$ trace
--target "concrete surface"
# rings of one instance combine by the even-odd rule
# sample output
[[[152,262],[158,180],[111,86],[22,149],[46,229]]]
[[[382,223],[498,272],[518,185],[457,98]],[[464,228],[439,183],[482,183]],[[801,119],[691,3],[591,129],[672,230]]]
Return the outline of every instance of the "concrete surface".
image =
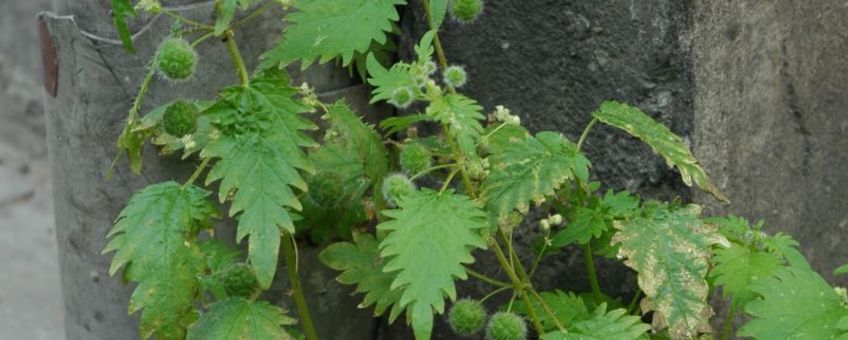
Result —
[[[38,11],[49,7],[49,0],[32,1],[3,1],[0,5],[0,260],[0,339],[16,339],[51,340],[64,338],[63,312],[52,205],[51,177],[45,139],[39,54],[35,28],[35,16]]]

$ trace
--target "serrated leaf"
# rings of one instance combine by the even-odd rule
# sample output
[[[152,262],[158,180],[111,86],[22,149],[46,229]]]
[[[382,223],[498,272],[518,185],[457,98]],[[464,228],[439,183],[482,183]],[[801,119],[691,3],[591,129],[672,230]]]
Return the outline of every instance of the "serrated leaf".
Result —
[[[456,297],[454,278],[466,279],[467,275],[463,265],[475,262],[470,250],[477,248],[485,248],[486,244],[479,232],[487,226],[487,219],[479,204],[462,195],[455,194],[450,190],[441,193],[425,188],[419,191],[403,196],[398,203],[399,209],[384,211],[383,214],[392,219],[378,225],[377,229],[388,234],[380,244],[381,256],[388,261],[383,271],[398,274],[390,288],[403,290],[399,303],[402,308],[407,308],[407,319],[411,322],[417,339],[429,339],[433,323],[433,313],[443,313],[445,296],[454,301]]]
[[[367,82],[374,87],[370,103],[375,103],[381,100],[387,101],[391,99],[393,93],[400,88],[416,88],[415,81],[410,71],[410,65],[403,62],[396,63],[389,69],[384,68],[376,58],[371,54],[368,55],[366,63],[370,77]]]
[[[434,29],[438,29],[442,24],[445,18],[449,0],[429,0],[430,18],[430,26]]]
[[[360,116],[355,113],[344,102],[340,101],[328,108],[328,113],[322,118],[327,120],[332,124],[332,128],[338,135],[331,144],[338,145],[355,154],[363,168],[365,178],[372,183],[383,177],[388,170],[388,154],[384,146],[381,136],[374,131],[373,127],[362,122]]]
[[[290,98],[296,91],[289,87],[287,79],[279,70],[273,69],[261,74],[247,86],[236,86],[225,89],[219,103],[220,109],[207,115],[218,133],[201,152],[201,157],[216,160],[206,179],[207,185],[220,180],[219,197],[220,202],[232,199],[229,216],[238,215],[237,242],[249,235],[248,257],[263,288],[267,288],[273,279],[276,270],[281,231],[294,232],[293,218],[287,209],[301,210],[302,206],[293,189],[307,191],[307,185],[298,170],[309,173],[315,172],[313,166],[301,148],[313,146],[314,142],[301,131],[315,129],[315,125],[297,114],[306,111],[305,107]]]
[[[745,312],[753,318],[738,331],[738,335],[753,337],[759,339],[848,339],[848,330],[839,327],[840,320],[848,316],[848,308],[843,297],[839,296],[829,284],[812,270],[796,267],[785,267],[777,272],[774,276],[760,280],[750,288],[761,297],[745,306]]]
[[[483,130],[481,122],[485,117],[482,113],[483,108],[474,100],[460,94],[450,93],[434,99],[426,109],[425,114],[431,118],[439,122],[448,127],[448,132],[457,143],[463,154],[470,158],[477,157],[476,144],[480,137]]]
[[[848,264],[844,264],[846,265],[843,265],[834,270],[834,275],[841,275],[848,274]]]
[[[562,291],[558,290],[554,292],[543,292],[539,293],[542,299],[563,326],[569,329],[574,322],[588,318],[591,314],[583,300],[578,296],[571,292],[566,293]],[[529,306],[536,312],[534,314],[539,317],[544,330],[551,331],[558,329],[556,323],[537,300],[531,298]],[[529,317],[529,311],[528,304],[521,300],[517,300],[513,306],[515,312]]]
[[[348,65],[353,58],[355,52],[365,53],[373,41],[381,45],[387,41],[386,34],[393,30],[392,24],[400,19],[395,6],[406,4],[406,0],[299,0],[294,7],[298,10],[287,15],[286,20],[289,24],[286,28],[281,43],[263,55],[262,70],[281,63],[287,64],[298,60],[302,60],[302,67],[306,67],[317,58],[321,64],[340,56],[344,66]]]
[[[111,0],[111,6],[112,10],[111,14],[113,18],[113,23],[117,31],[119,37],[124,47],[129,52],[134,54],[135,50],[132,39],[132,34],[125,18],[128,16],[136,17],[137,15],[135,9],[130,0]]]
[[[626,218],[633,216],[638,212],[639,204],[639,199],[625,192],[614,193],[608,190],[605,195],[599,199],[593,199],[593,203],[588,206],[577,206],[565,229],[558,231],[551,240],[551,247],[560,248],[574,243],[583,244],[589,243],[591,240],[600,238],[607,232],[612,229],[614,220]]]
[[[203,272],[205,266],[200,249],[195,242],[199,229],[210,227],[210,217],[217,215],[215,209],[207,199],[209,192],[194,186],[183,188],[174,181],[149,186],[134,195],[127,206],[121,212],[108,236],[112,238],[102,253],[115,251],[109,271],[112,276],[125,265],[125,279],[139,283],[130,298],[129,309],[130,315],[143,309],[140,325],[141,339],[153,337],[167,339],[184,337],[185,326],[193,321],[195,314],[193,302],[199,291],[197,276]]]
[[[643,312],[654,311],[653,328],[658,331],[667,327],[672,338],[677,339],[694,337],[700,332],[709,331],[709,318],[713,313],[707,301],[709,288],[705,278],[707,274],[712,245],[719,244],[729,247],[729,242],[717,232],[717,228],[713,225],[703,223],[699,218],[701,207],[694,205],[676,208],[655,202],[648,202],[643,207],[644,215],[625,221],[619,221],[615,224],[619,232],[613,236],[612,244],[620,243],[619,256],[625,258],[624,264],[638,272],[638,285],[647,297],[643,302]]]
[[[589,161],[576,150],[576,146],[560,134],[552,132],[541,132],[534,137],[530,137],[507,144],[504,150],[493,150],[489,160],[491,167],[490,174],[483,183],[483,193],[488,211],[501,221],[506,216],[515,209],[525,214],[528,210],[530,201],[541,201],[551,195],[567,181],[577,178],[587,180]]]
[[[190,329],[187,336],[187,340],[204,340],[208,339],[225,340],[253,340],[276,339],[293,339],[282,326],[295,324],[295,320],[285,315],[285,311],[264,301],[252,301],[241,298],[229,298],[213,303],[209,308]]]
[[[558,331],[546,334],[541,337],[542,340],[616,340],[647,339],[647,331],[651,328],[646,324],[642,323],[639,317],[630,315],[623,309],[617,309],[607,312],[606,304],[602,304],[585,320],[576,321],[573,326],[569,327],[567,332]]]
[[[681,138],[637,108],[626,104],[612,101],[602,102],[600,109],[593,113],[594,117],[607,124],[621,129],[638,138],[650,146],[654,152],[662,156],[666,161],[669,167],[677,167],[685,184],[692,187],[693,183],[711,194],[721,201],[728,202],[727,198],[712,183],[689,149]]]
[[[336,278],[339,283],[350,285],[356,285],[356,291],[365,294],[364,299],[360,306],[364,308],[374,305],[376,316],[382,315],[388,308],[393,307],[389,317],[391,323],[403,309],[396,303],[400,300],[402,289],[391,290],[391,285],[397,275],[383,271],[385,263],[380,256],[380,251],[377,242],[371,234],[354,234],[352,242],[342,242],[331,245],[321,252],[319,257],[323,263],[331,268],[343,272]]]
[[[396,117],[390,117],[382,120],[379,125],[381,129],[385,130],[385,134],[393,134],[407,129],[413,125],[420,122],[432,120],[429,117],[422,114],[413,114],[411,115],[402,116]]]
[[[510,144],[514,142],[519,141],[531,136],[528,130],[522,126],[518,125],[512,125],[508,124],[506,125],[489,125],[483,132],[483,136],[488,136],[481,144],[486,145],[488,150],[503,150]]]
[[[715,255],[712,259],[714,266],[710,274],[714,285],[722,286],[725,296],[733,296],[734,302],[742,306],[756,298],[756,294],[748,288],[763,279],[770,277],[782,267],[782,258],[771,253],[758,251],[744,246],[734,245],[729,248],[720,248],[715,250]]]

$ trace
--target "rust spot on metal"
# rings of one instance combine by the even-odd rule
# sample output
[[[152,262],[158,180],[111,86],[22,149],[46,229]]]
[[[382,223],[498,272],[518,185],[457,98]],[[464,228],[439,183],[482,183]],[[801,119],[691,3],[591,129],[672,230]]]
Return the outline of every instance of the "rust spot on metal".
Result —
[[[58,85],[58,67],[57,52],[46,22],[43,17],[39,17],[37,22],[40,46],[42,58],[43,83],[48,94],[49,94],[53,97],[57,97]]]

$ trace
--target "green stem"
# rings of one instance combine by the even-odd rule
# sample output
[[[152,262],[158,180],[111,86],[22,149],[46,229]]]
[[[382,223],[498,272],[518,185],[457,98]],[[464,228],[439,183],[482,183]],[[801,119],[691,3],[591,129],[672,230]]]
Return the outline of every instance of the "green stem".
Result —
[[[466,168],[465,163],[465,157],[459,150],[453,138],[451,137],[450,128],[447,124],[442,124],[442,128],[444,132],[445,136],[457,165],[457,168],[461,174],[463,182],[464,187],[468,196],[472,197],[476,197],[475,189]]]
[[[183,184],[183,188],[193,184],[202,172],[208,165],[211,159],[212,158],[205,158],[193,173],[187,181]]]
[[[454,168],[454,171],[453,169],[445,180],[439,192],[441,193],[445,191],[447,189],[453,178],[456,174],[458,172],[458,168]]]
[[[496,239],[492,239],[492,247],[500,264],[504,269],[512,282],[514,289],[522,298],[525,302],[529,304],[530,300],[525,288],[527,284],[519,279],[514,270],[510,265],[504,253]],[[544,334],[544,330],[542,326],[539,318],[536,314],[533,308],[528,308],[528,313],[531,319],[532,323],[538,334]]]
[[[736,307],[735,300],[731,300],[731,306],[727,313],[723,330],[721,338],[723,340],[729,339],[733,329],[734,320],[736,311]]]
[[[587,138],[589,133],[593,127],[597,124],[598,120],[597,118],[593,118],[584,130],[579,139],[576,148],[577,152],[581,151],[582,146]]]
[[[195,47],[199,44],[211,37],[215,36],[215,34],[214,32],[210,32],[206,34],[205,34],[194,41],[190,44],[191,47]]]
[[[539,302],[543,309],[554,322],[558,329],[563,333],[567,333],[567,331],[563,324],[559,320],[558,318],[553,312],[538,292],[531,288],[529,290]]]
[[[163,10],[162,13],[163,13],[175,19],[175,20],[182,21],[194,26],[199,27],[206,29],[214,29],[214,27],[210,25],[204,24],[194,20],[190,19],[187,18],[181,15],[168,10]]]
[[[443,69],[445,69],[448,67],[447,60],[445,55],[444,50],[441,44],[438,32],[437,30],[433,41],[436,51],[439,62]],[[430,9],[429,0],[423,0],[422,2],[428,22],[428,23],[432,24],[432,14]],[[433,27],[430,25],[431,29],[437,29],[437,27]]]
[[[233,29],[238,28],[252,20],[266,11],[272,7],[278,5],[276,4],[272,2],[273,3],[269,3],[264,6],[259,8],[248,15],[241,19],[231,27],[235,28]]]
[[[546,239],[543,245],[542,244],[542,248],[535,258],[530,270],[528,274],[528,276],[532,277],[537,269],[546,250],[548,245],[547,240],[547,236]]]
[[[638,302],[642,295],[642,291],[638,288],[637,291],[627,308],[627,310],[628,314],[632,314],[635,313]]]
[[[489,277],[485,275],[470,269],[466,268],[466,272],[471,276],[476,278],[480,280],[496,286],[504,287],[509,288],[513,286],[508,283],[504,282]]]
[[[128,112],[127,119],[125,123],[124,132],[128,132],[132,129],[132,125],[136,123],[137,117],[142,105],[144,99],[149,89],[150,84],[155,74],[156,70],[155,66],[151,63],[148,68],[147,72],[141,84],[139,91],[134,100],[133,104]],[[113,176],[115,167],[116,167],[117,163],[124,154],[123,152],[118,152],[112,162],[106,173],[106,178],[109,179]]]
[[[584,246],[584,254],[590,283],[592,290],[593,295],[597,301],[600,301],[601,296],[602,296],[596,272],[592,250],[590,243],[586,243]]]
[[[234,65],[236,69],[240,79],[243,86],[248,86],[250,81],[249,80],[249,74],[245,65],[244,60],[239,50],[237,45],[232,30],[225,31],[225,40]]]
[[[506,290],[514,288],[512,286],[508,286],[506,287],[501,287],[493,291],[486,295],[482,298],[480,300],[481,303],[486,301],[488,299],[497,294]]]
[[[317,340],[318,338],[304,294],[300,282],[298,274],[298,265],[294,235],[286,233],[283,236],[282,245],[289,279],[296,307],[298,311],[298,315],[301,320],[304,333],[308,340]]]
[[[439,169],[456,167],[458,165],[455,163],[451,163],[449,164],[445,164],[433,166],[427,169],[421,171],[417,173],[410,178],[410,180],[414,180],[428,173]]]

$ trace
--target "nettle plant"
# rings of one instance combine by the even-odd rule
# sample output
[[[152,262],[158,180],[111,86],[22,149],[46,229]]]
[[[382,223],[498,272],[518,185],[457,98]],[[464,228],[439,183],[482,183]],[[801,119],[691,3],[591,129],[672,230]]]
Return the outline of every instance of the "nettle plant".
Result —
[[[422,0],[431,28],[414,48],[418,58],[387,65],[386,58],[404,0],[217,0],[215,23],[192,21],[152,0],[112,0],[115,23],[127,48],[133,48],[125,18],[141,10],[174,18],[174,30],[162,41],[131,109],[117,146],[135,172],[141,172],[141,150],[148,139],[165,155],[177,153],[201,163],[186,183],[164,182],[140,189],[118,217],[104,253],[113,252],[111,275],[123,268],[123,279],[138,284],[129,302],[129,313],[141,312],[141,338],[174,339],[318,339],[298,276],[296,240],[341,241],[325,247],[319,258],[328,266],[341,272],[337,279],[365,295],[361,305],[393,321],[403,315],[418,340],[431,338],[435,317],[444,313],[458,337],[482,333],[489,339],[586,339],[693,338],[711,335],[709,295],[717,287],[731,302],[722,338],[730,337],[735,313],[749,316],[737,335],[766,339],[798,338],[815,339],[848,338],[848,309],[845,289],[834,288],[811,269],[789,236],[765,234],[761,226],[735,217],[702,218],[699,205],[643,200],[629,192],[600,191],[601,184],[590,180],[590,162],[580,150],[595,123],[608,124],[637,137],[678,170],[685,184],[698,186],[724,201],[681,138],[633,106],[610,101],[602,103],[576,144],[557,132],[530,133],[508,109],[498,105],[487,114],[481,105],[458,91],[468,79],[463,67],[448,64],[437,33],[446,16],[468,23],[483,9],[481,0]],[[292,86],[283,66],[299,62],[303,69],[316,62],[334,61],[357,71],[373,88],[372,103],[385,102],[417,113],[383,119],[378,129],[363,123],[345,102],[323,103],[309,85]],[[240,83],[223,88],[215,99],[188,98],[166,103],[139,117],[146,91],[156,75],[188,87],[199,59],[193,47],[206,41],[225,41]],[[247,70],[233,30],[273,6],[295,7],[286,14],[287,25],[279,45],[264,53],[256,71]],[[532,277],[546,256],[574,247],[583,248],[591,292],[538,291]],[[638,293],[622,303],[624,297],[601,293],[593,257],[617,258],[638,274]],[[258,298],[275,280],[281,247],[297,317]],[[248,240],[246,257],[213,234],[213,221],[225,215],[213,203],[213,198],[229,207],[226,216],[237,220],[237,241]],[[454,281],[472,278],[493,288],[486,296],[458,299]],[[468,268],[483,252],[492,252],[501,267],[496,278]],[[539,226],[537,247],[519,253],[512,241],[516,231]],[[315,111],[328,123],[320,144],[310,137],[318,127],[309,117]],[[487,310],[483,303],[499,293],[512,297],[496,310]],[[546,218],[525,222],[532,205]],[[440,127],[430,134],[418,133],[416,124]]]

